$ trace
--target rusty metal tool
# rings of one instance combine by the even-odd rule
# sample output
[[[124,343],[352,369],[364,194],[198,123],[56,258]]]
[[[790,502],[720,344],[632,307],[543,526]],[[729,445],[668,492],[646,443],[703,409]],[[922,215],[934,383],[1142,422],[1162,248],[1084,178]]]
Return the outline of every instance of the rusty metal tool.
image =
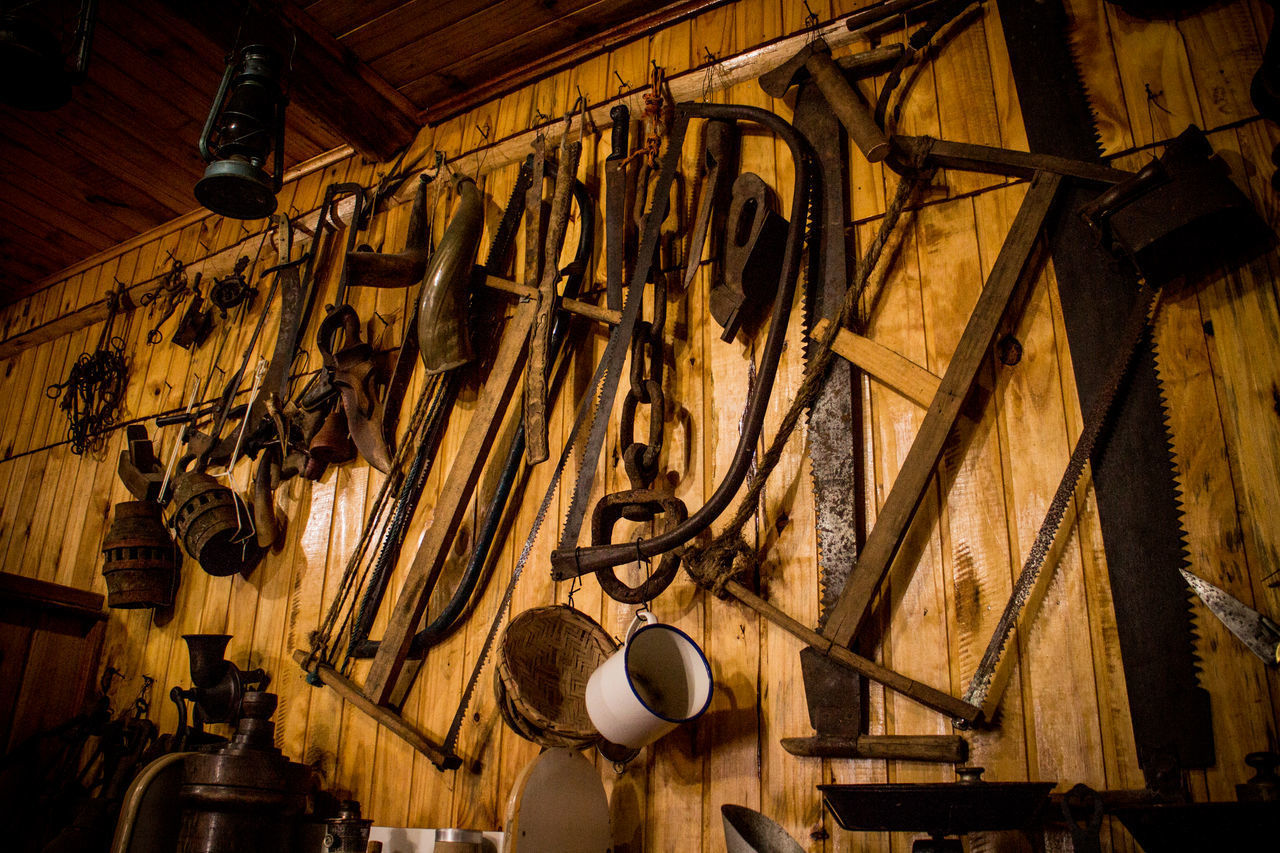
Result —
[[[895,134],[891,140],[893,151],[886,163],[899,172],[926,165],[941,168],[956,169],[1030,179],[1037,172],[1049,172],[1098,184],[1117,184],[1131,177],[1132,173],[1094,162],[1068,157],[1042,153],[1031,153],[970,143],[962,143],[925,136],[910,136]]]
[[[118,459],[118,473],[126,488],[137,501],[159,502],[160,488],[164,478],[164,472],[160,467],[145,425],[141,424],[131,424],[126,427],[127,449],[120,452]]]
[[[603,446],[607,425],[631,339],[639,321],[643,290],[655,265],[661,226],[668,213],[670,188],[675,180],[680,151],[689,119],[677,110],[677,119],[668,140],[668,147],[663,156],[660,174],[652,208],[645,222],[644,231],[620,321],[611,334],[589,394],[596,400],[595,414],[586,440],[560,543],[562,549],[576,547],[584,521],[597,461]]]
[[[821,391],[808,413],[809,466],[813,488],[821,590],[818,630],[825,626],[827,615],[858,557],[866,529],[866,502],[859,371],[842,359],[834,359],[829,366]],[[800,81],[796,102],[795,127],[814,149],[814,184],[804,306],[804,325],[810,334],[819,321],[842,322],[841,309],[850,280],[848,253],[847,145],[844,130],[812,78]],[[799,654],[809,717],[815,736],[781,738],[781,746],[791,754],[803,756],[956,762],[965,760],[968,743],[957,735],[872,735],[866,732],[866,678],[807,645]],[[807,360],[810,336],[804,338]]]
[[[1027,555],[1006,607],[964,695],[965,700],[983,709],[986,719],[991,719],[1000,694],[995,688],[999,665],[1008,640],[1035,588],[1049,551],[1084,468],[1092,452],[1147,330],[1150,312],[1154,305],[1155,293],[1143,286],[1142,297],[1135,301],[1110,365],[1102,392],[1096,397],[1088,413],[1065,470]]]
[[[400,253],[356,251],[347,254],[345,273],[351,286],[389,288],[407,287],[421,280],[425,271],[430,240],[430,227],[427,212],[427,188],[433,179],[423,174],[418,181],[411,208],[405,247]],[[415,302],[394,361],[382,400],[383,407],[381,429],[382,440],[389,449],[395,446],[395,435],[405,394],[419,355]],[[374,207],[379,203],[375,193]]]
[[[1062,179],[1058,175],[1040,174],[1035,178],[1004,243],[952,357],[938,391],[869,534],[865,547],[830,613],[823,634],[842,646],[851,642],[902,543],[962,405],[991,346],[1000,323],[1027,264],[1040,229],[1057,194]]]
[[[422,279],[427,264],[429,237],[427,226],[427,188],[433,179],[424,173],[419,179],[415,192],[410,213],[406,242],[403,250],[397,253],[364,251],[357,250],[346,253],[345,272],[350,286],[386,288],[406,287]]]
[[[606,368],[596,396],[597,407],[558,549],[552,554],[552,576],[559,580],[661,554],[689,541],[708,526],[729,504],[749,470],[782,350],[802,253],[804,212],[807,204],[809,167],[804,143],[788,122],[765,110],[742,105],[677,104],[652,207],[645,228],[621,321],[615,328],[603,357]],[[622,367],[639,315],[642,291],[653,267],[664,215],[689,121],[694,118],[751,121],[771,130],[788,146],[796,167],[787,238],[775,305],[761,357],[756,389],[751,397],[739,443],[723,479],[705,505],[682,522],[655,536],[630,543],[576,547]]]
[[[380,472],[390,473],[392,452],[384,434],[385,397],[378,394],[379,381],[377,360],[372,344],[362,339],[359,317],[350,305],[343,304],[332,310],[321,324],[318,336],[318,347],[332,383],[339,391],[351,438],[366,461]],[[342,348],[334,350],[334,342],[340,332],[342,336]]]
[[[623,302],[623,286],[626,241],[627,203],[627,166],[629,151],[629,108],[620,103],[609,110],[612,123],[611,140],[611,151],[605,162],[605,245],[606,267],[606,305],[611,310],[621,310]]]
[[[1187,566],[1179,489],[1168,436],[1154,344],[1148,339],[1142,344],[1107,434],[1106,444],[1090,462],[1139,764],[1150,779],[1172,763],[1183,769],[1214,765],[1213,729],[1208,694],[1199,686],[1190,608],[1179,569]],[[1027,3],[996,0],[1008,45],[1013,78],[1031,152],[1098,162],[1101,152],[1091,105],[1068,40],[1071,21],[1061,0]],[[1081,408],[1086,411],[1104,387],[1106,367],[1137,290],[1078,215],[1063,215],[1051,223],[1047,234]],[[1093,187],[1071,186],[1063,197],[1063,211],[1078,210],[1098,195]]]
[[[827,614],[858,556],[866,525],[865,477],[862,462],[863,425],[857,369],[840,358],[831,363],[819,397],[808,413],[810,473],[813,490],[821,592],[818,629],[825,625]],[[841,322],[841,308],[850,281],[846,224],[849,219],[847,191],[847,135],[814,81],[808,78],[799,82],[794,119],[797,132],[806,138],[814,150],[814,185],[804,307],[805,355],[808,360],[812,330],[818,321]],[[812,755],[836,739],[854,755],[866,755],[859,747],[866,728],[865,682],[862,676],[836,664],[808,646],[800,651],[801,668],[810,722],[817,736],[782,738],[781,745],[791,754]]]
[[[548,459],[547,411],[548,401],[547,379],[552,321],[558,306],[557,284],[560,278],[558,261],[567,230],[572,189],[575,181],[582,148],[581,140],[571,141],[570,123],[566,122],[565,132],[560,147],[546,240],[542,252],[542,271],[538,283],[538,305],[531,334],[525,378],[524,413],[524,426],[527,460],[532,466]]]
[[[1181,574],[1191,588],[1211,612],[1239,639],[1256,655],[1269,666],[1280,666],[1280,625],[1242,602],[1219,587],[1182,568]]]
[[[890,143],[884,132],[876,122],[870,108],[858,89],[848,81],[831,55],[830,47],[819,37],[811,41],[793,57],[759,78],[761,88],[772,97],[781,98],[798,80],[801,69],[805,70],[816,82],[832,109],[869,162],[875,163],[885,159],[891,152]]]
[[[714,245],[709,251],[709,259],[718,262],[722,260],[719,248],[725,232],[724,221],[732,196],[734,177],[737,172],[740,146],[736,123],[710,120],[704,127],[702,190],[691,236],[683,285],[686,290],[692,283],[703,256],[709,236]]]
[[[712,285],[709,295],[709,306],[712,316],[722,327],[721,340],[732,341],[743,322],[751,322],[769,302],[781,268],[788,222],[770,208],[768,187],[758,175],[748,172],[738,176],[733,183],[724,239],[724,276]]]

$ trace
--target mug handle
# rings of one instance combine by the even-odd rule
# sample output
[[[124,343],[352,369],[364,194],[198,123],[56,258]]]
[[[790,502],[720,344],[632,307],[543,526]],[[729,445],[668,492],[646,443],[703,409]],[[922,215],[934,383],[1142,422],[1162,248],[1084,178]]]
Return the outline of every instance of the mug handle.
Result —
[[[636,612],[627,630],[623,644],[624,648],[630,643],[633,635],[639,628],[642,624],[658,624],[658,620],[650,611],[641,606]]]

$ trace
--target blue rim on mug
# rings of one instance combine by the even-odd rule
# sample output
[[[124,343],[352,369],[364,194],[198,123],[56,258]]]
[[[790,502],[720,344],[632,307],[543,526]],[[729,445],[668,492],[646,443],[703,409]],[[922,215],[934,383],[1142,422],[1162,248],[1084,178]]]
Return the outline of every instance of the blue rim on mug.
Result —
[[[624,669],[627,685],[636,699],[647,711],[663,721],[678,724],[690,721],[697,718],[707,710],[714,693],[714,683],[708,659],[702,649],[687,633],[671,625],[659,622],[648,622],[631,632],[626,639],[624,646]],[[685,640],[697,652],[698,657],[706,671],[708,686],[706,699],[700,708],[688,716],[677,718],[667,716],[650,706],[635,688],[631,675],[630,656],[632,643],[637,636],[650,629],[664,629],[675,633]]]

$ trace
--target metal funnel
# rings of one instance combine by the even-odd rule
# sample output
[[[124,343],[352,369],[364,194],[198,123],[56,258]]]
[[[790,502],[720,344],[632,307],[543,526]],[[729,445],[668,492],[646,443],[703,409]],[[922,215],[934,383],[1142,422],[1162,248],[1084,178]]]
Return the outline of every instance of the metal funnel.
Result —
[[[803,848],[777,823],[757,811],[739,805],[725,804],[721,808],[728,853],[803,853]]]

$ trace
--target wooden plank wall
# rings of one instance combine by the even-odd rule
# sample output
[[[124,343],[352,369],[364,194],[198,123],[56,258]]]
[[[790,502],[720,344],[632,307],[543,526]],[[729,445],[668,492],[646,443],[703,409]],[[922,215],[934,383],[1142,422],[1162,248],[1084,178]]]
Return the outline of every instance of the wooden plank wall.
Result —
[[[176,712],[158,698],[189,679],[181,633],[234,633],[230,653],[239,663],[268,668],[280,697],[278,741],[288,754],[317,765],[327,785],[362,800],[366,814],[387,825],[498,827],[513,780],[538,751],[500,723],[486,674],[459,746],[484,769],[443,773],[328,691],[307,686],[289,656],[318,624],[382,478],[358,463],[333,470],[316,484],[293,482],[278,498],[290,521],[282,545],[248,578],[213,578],[188,564],[173,615],[112,612],[103,659],[127,674],[114,693],[117,708],[133,699],[145,674],[155,678],[153,712],[162,729],[173,729]],[[1081,420],[1052,270],[1040,269],[1014,331],[1026,353],[1014,368],[990,360],[980,376],[987,403],[962,425],[922,505],[902,557],[919,565],[909,582],[895,570],[879,654],[893,668],[959,695],[975,667],[1059,478]],[[599,759],[623,850],[722,850],[719,805],[735,802],[764,810],[811,851],[908,850],[908,836],[844,833],[823,814],[813,786],[822,782],[949,781],[950,768],[887,762],[800,760],[781,751],[778,737],[809,733],[794,640],[743,609],[708,598],[683,577],[655,603],[656,614],[700,641],[712,660],[717,692],[707,716],[656,744],[619,773]],[[1164,298],[1156,335],[1194,568],[1263,612],[1279,615],[1280,495],[1280,297],[1275,286],[1280,259],[1272,256]],[[972,735],[973,759],[998,780],[1039,779],[1109,788],[1141,788],[1093,497],[1081,487],[1037,621],[1018,635],[998,728]],[[1107,153],[1131,167],[1191,121],[1200,125],[1272,224],[1280,224],[1280,203],[1269,182],[1277,128],[1256,118],[1246,93],[1271,24],[1265,3],[1235,1],[1177,21],[1140,22],[1100,0],[1070,0],[1074,39]],[[123,434],[113,432],[100,458],[72,456],[63,440],[64,422],[45,392],[100,335],[100,325],[25,350],[2,364],[0,558],[6,571],[102,592],[100,548],[111,505],[126,495],[113,470]],[[942,373],[1022,197],[1024,183],[942,172],[898,232],[869,335],[935,373]],[[422,134],[414,147],[460,155],[568,110],[580,92],[593,102],[643,83],[652,62],[674,74],[804,29],[804,4],[741,0],[526,88]],[[678,495],[695,508],[712,492],[733,452],[758,338],[722,342],[707,309],[707,275],[669,298],[668,438],[663,466]],[[997,12],[991,3],[916,80],[901,121],[903,131],[1022,148],[1026,146]],[[1212,695],[1219,765],[1190,777],[1200,799],[1232,799],[1246,752],[1276,747],[1280,681],[1197,605],[1204,684]],[[768,598],[804,622],[816,620],[818,589],[814,517],[803,435],[795,437],[771,480],[747,539],[765,553],[762,586]],[[188,262],[242,241],[252,255],[256,227],[209,217],[67,279],[2,312],[5,338],[99,299],[114,280],[141,281],[165,269],[169,252]],[[441,737],[552,471],[544,465],[526,473],[490,586],[471,620],[429,658],[404,709],[410,722]],[[195,353],[143,343],[148,317],[139,311],[123,331],[132,366],[124,417],[133,421],[179,407],[212,369],[212,343]],[[888,388],[868,382],[866,458],[875,475],[873,508],[886,494],[923,412]],[[860,248],[873,236],[897,178],[853,154],[853,223]],[[549,581],[547,559],[568,499],[561,493],[515,597],[515,610],[569,599],[569,584]],[[950,722],[896,695],[872,689],[872,732],[948,734]],[[555,406],[550,439],[557,448],[606,338],[596,329],[584,334]],[[382,167],[349,158],[286,188],[282,209],[311,212],[330,181],[372,182]],[[794,171],[783,145],[755,132],[743,139],[742,169],[757,171],[786,199]],[[765,432],[770,435],[802,375],[797,311]],[[620,635],[632,616],[588,579],[573,603]],[[355,304],[365,318],[377,311],[399,336],[405,316],[402,293],[357,293]],[[408,204],[375,217],[369,242],[394,252],[404,243]],[[708,98],[792,112],[791,101],[771,101],[752,82],[718,92],[708,71]],[[491,231],[516,175],[507,165],[484,176]],[[608,140],[590,133],[580,173],[598,189]],[[616,436],[611,436],[596,490],[624,486]],[[476,394],[466,391],[444,440],[444,460],[457,445]],[[249,323],[232,329],[217,370],[229,371],[248,339]],[[408,541],[421,539],[442,472],[435,471]],[[810,0],[824,22],[863,4],[849,0]],[[975,837],[974,850],[1022,849],[1013,836]],[[1103,848],[1132,850],[1124,830],[1112,828]],[[440,198],[435,229],[442,229],[449,200]],[[158,445],[167,454],[175,435],[162,430]],[[603,251],[596,249],[596,277],[603,281]]]

